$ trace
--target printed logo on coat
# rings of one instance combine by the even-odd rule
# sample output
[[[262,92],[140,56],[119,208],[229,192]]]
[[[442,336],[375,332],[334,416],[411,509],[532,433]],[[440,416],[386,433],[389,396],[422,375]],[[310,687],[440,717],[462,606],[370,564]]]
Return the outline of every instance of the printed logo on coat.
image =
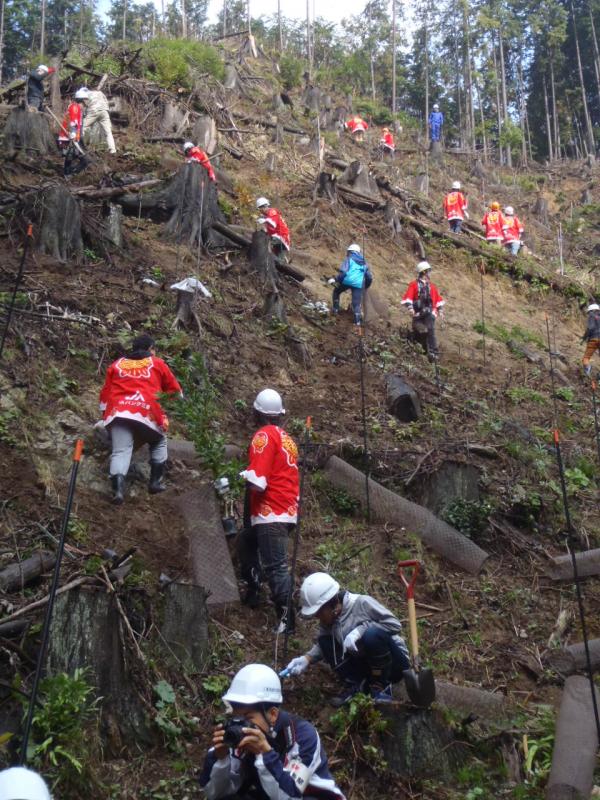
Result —
[[[269,504],[264,503],[260,505],[259,510],[258,512],[259,516],[264,516],[266,517],[274,513],[272,508]]]
[[[289,466],[297,466],[298,450],[296,443],[283,429],[281,432],[281,438],[282,448],[286,455],[287,461]]]
[[[254,436],[252,442],[252,447],[255,453],[260,454],[264,451],[268,444],[269,440],[267,433],[263,431],[258,431]]]
[[[123,378],[149,378],[151,370],[153,366],[153,361],[151,357],[149,357],[142,359],[134,359],[120,358],[116,365],[119,372],[119,376]]]

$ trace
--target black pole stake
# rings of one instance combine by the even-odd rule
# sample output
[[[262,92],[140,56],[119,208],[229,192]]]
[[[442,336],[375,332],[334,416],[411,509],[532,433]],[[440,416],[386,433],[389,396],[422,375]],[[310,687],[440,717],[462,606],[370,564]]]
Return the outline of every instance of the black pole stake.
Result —
[[[0,362],[2,359],[3,352],[15,304],[18,291],[23,275],[25,262],[30,243],[33,233],[33,228],[31,224],[28,227],[22,255],[11,299],[8,308],[7,318],[0,343]]]
[[[596,394],[597,385],[595,380],[591,380],[593,409],[594,419],[595,432],[598,455],[599,465],[600,463],[600,430],[599,426],[597,405]]]
[[[365,476],[366,521],[369,525],[371,520],[370,497],[370,488],[369,484],[370,474],[370,456],[368,448],[368,440],[366,416],[366,407],[365,384],[364,365],[365,359],[364,338],[366,331],[366,300],[367,296],[366,275],[365,271],[362,288],[362,312],[363,318],[361,323],[358,327],[359,345],[360,384],[361,394],[361,411],[363,434],[363,442],[364,454],[363,465]],[[363,235],[363,249],[364,247],[364,233]]]
[[[75,489],[78,469],[83,449],[83,440],[78,439],[75,445],[70,479],[58,546],[51,587],[49,592],[42,632],[42,639],[38,655],[35,673],[21,747],[19,765],[23,766],[27,760],[27,752],[41,675],[43,669],[48,645],[50,628],[54,604],[56,596],[67,531]]]
[[[479,269],[480,273],[481,301],[481,311],[482,333],[483,361],[484,369],[486,366],[486,358],[485,319],[484,290],[484,284],[483,277],[485,269],[483,262],[482,262]]]

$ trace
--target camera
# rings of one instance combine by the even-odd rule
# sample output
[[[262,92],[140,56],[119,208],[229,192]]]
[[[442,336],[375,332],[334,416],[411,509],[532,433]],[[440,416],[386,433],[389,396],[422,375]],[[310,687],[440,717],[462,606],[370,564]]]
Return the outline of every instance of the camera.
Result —
[[[237,717],[233,717],[226,722],[224,726],[224,731],[223,744],[236,749],[245,736],[242,728],[259,728],[254,724],[247,721],[243,718]]]

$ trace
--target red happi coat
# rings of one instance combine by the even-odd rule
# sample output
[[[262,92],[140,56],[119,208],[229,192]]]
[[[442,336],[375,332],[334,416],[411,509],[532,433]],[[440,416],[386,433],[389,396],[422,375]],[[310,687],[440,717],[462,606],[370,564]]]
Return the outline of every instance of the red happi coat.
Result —
[[[523,226],[516,216],[509,216],[504,219],[503,232],[504,236],[503,241],[505,245],[515,241],[519,241],[524,230]]]
[[[265,221],[267,235],[281,241],[287,250],[289,250],[291,243],[289,229],[284,219],[278,210],[269,207],[268,211],[262,212],[262,217]]]
[[[216,183],[216,177],[210,161],[206,153],[200,147],[192,147],[187,153],[187,162],[195,161],[199,163],[207,170],[210,180]]]
[[[395,144],[392,132],[388,132],[383,134],[381,139],[381,143],[391,149],[395,149]]]
[[[402,299],[401,304],[413,309],[414,304],[419,298],[419,281],[415,280],[410,283],[405,294]],[[445,303],[445,301],[434,284],[430,282],[429,287],[429,291],[432,304],[432,314],[437,317],[439,311]]]
[[[490,241],[501,240],[503,239],[503,230],[504,220],[500,211],[488,211],[485,215],[481,222],[482,225],[485,229],[486,240]]]
[[[163,432],[168,424],[167,418],[157,399],[158,393],[181,393],[181,386],[165,362],[161,359],[153,356],[135,359],[124,357],[118,359],[109,366],[100,396],[100,407],[103,412],[103,419],[106,426],[116,418],[132,420],[142,423],[158,432]]]
[[[296,444],[286,431],[276,425],[265,425],[256,432],[248,449],[248,468],[239,474],[249,483],[258,489],[250,492],[250,512],[252,525],[276,522],[289,523],[296,523],[297,519],[299,494],[298,451]]]
[[[366,131],[369,127],[366,121],[364,121],[360,116],[355,116],[346,123],[346,127],[353,133],[361,131]]]
[[[443,202],[444,212],[448,221],[458,219],[463,220],[468,206],[468,202],[461,191],[453,191],[446,195]]]
[[[58,137],[58,142],[66,142],[70,141],[69,132],[75,131],[75,141],[80,141],[83,121],[83,114],[81,105],[76,102],[71,102],[68,107],[59,132]]]

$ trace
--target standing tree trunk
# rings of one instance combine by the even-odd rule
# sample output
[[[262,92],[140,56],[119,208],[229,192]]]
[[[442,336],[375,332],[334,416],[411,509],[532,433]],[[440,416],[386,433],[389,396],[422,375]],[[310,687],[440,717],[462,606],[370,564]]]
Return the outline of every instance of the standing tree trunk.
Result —
[[[557,105],[556,100],[555,80],[554,73],[554,61],[551,55],[550,64],[551,94],[552,96],[552,113],[554,132],[554,154],[556,159],[560,161],[561,155],[561,150],[560,129]]]
[[[430,97],[429,88],[429,54],[428,50],[429,42],[429,38],[427,22],[425,22],[424,29],[424,51],[425,65],[424,69],[425,73],[425,124],[426,140],[428,137],[429,113],[429,95]]]
[[[41,5],[41,21],[40,44],[40,57],[43,58],[45,53],[45,38],[46,16],[46,0],[42,0]]]
[[[546,124],[548,144],[548,148],[549,160],[553,162],[553,150],[552,131],[550,121],[549,109],[548,104],[548,96],[546,80],[545,75],[543,80],[544,96],[544,101],[546,120]]]
[[[396,91],[397,87],[396,85],[397,55],[396,51],[397,41],[396,14],[396,4],[397,0],[392,0],[392,114],[396,114]]]
[[[188,24],[187,15],[186,4],[185,0],[181,0],[182,27],[182,36],[184,39],[188,38]]]
[[[127,0],[123,0],[123,7],[122,30],[122,36],[123,42],[126,38],[126,32],[127,10]]]
[[[223,37],[225,37],[227,33],[227,0],[224,0],[223,5],[223,22],[222,33]]]
[[[1,0],[0,19],[0,86],[2,83],[3,64],[4,58],[4,41],[5,19],[5,8],[6,0]]]
[[[468,121],[468,128],[467,145],[470,150],[474,149],[475,139],[475,117],[473,97],[473,82],[470,35],[469,9],[467,1],[463,5],[463,21],[464,33],[466,70],[465,71],[465,84],[466,110]]]
[[[589,11],[590,21],[594,54],[594,67],[598,97],[600,103],[600,55],[597,38],[591,3],[588,5]]]
[[[501,73],[502,99],[503,107],[503,113],[505,130],[510,122],[508,112],[506,80],[506,75],[502,32],[499,28],[499,49]],[[512,167],[512,154],[510,144],[506,144],[506,163],[508,167]]]
[[[311,42],[310,19],[310,0],[306,0],[306,37],[307,57],[308,69],[307,67],[309,81],[311,80],[312,74],[312,53]]]
[[[521,55],[519,55],[518,64],[519,98],[519,114],[521,134],[522,138],[521,145],[521,154],[522,166],[527,166],[527,150],[526,127],[525,119],[526,115],[526,102],[523,81],[523,72]]]
[[[487,136],[485,126],[485,119],[483,106],[481,96],[479,85],[478,81],[475,81],[475,88],[477,96],[477,100],[479,107],[481,124],[482,132],[482,154],[483,162],[487,164]]]
[[[595,146],[594,135],[587,100],[581,58],[578,33],[577,32],[577,25],[573,0],[571,0],[571,10],[573,21],[573,27],[577,61],[580,85],[584,118],[586,131],[586,141],[589,154],[592,158],[595,157]]]
[[[503,160],[502,129],[502,109],[500,97],[500,88],[498,74],[498,65],[495,42],[493,39],[492,44],[492,50],[494,70],[494,75],[496,99],[497,120],[498,132],[498,143],[499,163],[502,164]]]
[[[252,35],[251,22],[251,17],[250,0],[247,0],[247,21],[248,35],[250,36]],[[183,3],[186,0],[182,0]]]
[[[279,45],[280,53],[283,53],[283,30],[282,23],[281,4],[281,0],[278,0],[277,11],[278,21],[278,25]]]

